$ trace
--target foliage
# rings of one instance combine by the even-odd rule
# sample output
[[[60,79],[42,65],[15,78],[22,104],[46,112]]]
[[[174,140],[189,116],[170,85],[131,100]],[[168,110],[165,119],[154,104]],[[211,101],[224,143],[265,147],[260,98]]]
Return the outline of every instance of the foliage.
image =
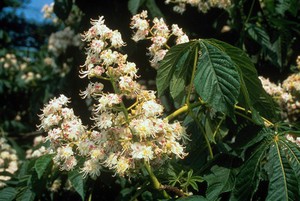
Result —
[[[173,158],[171,154],[160,155],[169,148],[163,149],[163,139],[170,130],[165,132],[165,136],[146,136],[139,138],[137,128],[129,126],[131,121],[150,112],[142,109],[139,101],[132,101],[129,97],[139,96],[141,88],[134,84],[135,94],[131,94],[129,85],[122,88],[120,82],[123,71],[117,64],[110,63],[107,68],[103,58],[96,64],[106,68],[99,76],[92,70],[94,66],[81,71],[92,82],[101,80],[105,85],[105,93],[101,91],[103,86],[98,83],[96,94],[87,90],[80,93],[86,96],[99,97],[112,91],[122,97],[120,102],[110,104],[108,111],[123,112],[127,119],[120,122],[122,126],[136,135],[128,137],[136,143],[143,143],[149,147],[156,143],[157,150],[161,148],[154,156],[142,159],[130,154],[131,146],[125,144],[127,139],[118,137],[123,131],[115,132],[109,128],[99,129],[104,121],[89,128],[84,126],[80,127],[83,133],[73,138],[81,141],[90,139],[95,128],[102,132],[109,131],[122,149],[117,153],[130,158],[130,171],[117,171],[117,161],[110,166],[98,160],[101,170],[90,177],[83,177],[81,173],[87,174],[86,158],[93,159],[90,152],[79,154],[75,166],[67,165],[67,151],[61,159],[57,159],[57,150],[66,146],[75,152],[81,149],[76,141],[66,134],[59,139],[49,135],[46,142],[33,147],[26,160],[22,161],[18,171],[11,180],[5,181],[6,187],[0,190],[0,198],[7,200],[130,200],[253,200],[300,200],[300,160],[299,125],[283,118],[281,110],[285,101],[281,101],[279,107],[274,99],[265,91],[256,68],[266,64],[282,70],[290,68],[292,61],[298,53],[294,47],[299,39],[299,10],[298,1],[267,1],[254,1],[231,1],[231,6],[226,8],[231,33],[239,33],[234,45],[215,39],[200,38],[173,44],[171,41],[178,36],[172,31],[163,36],[168,39],[157,49],[148,48],[152,63],[157,52],[164,50],[163,58],[157,60],[156,83],[157,94],[167,110],[163,121],[174,123],[178,121],[185,127],[190,139],[177,137],[186,143],[184,149],[189,155],[180,154]],[[9,69],[5,68],[6,58],[14,57],[5,51],[2,55],[0,89],[7,103],[11,98],[11,94],[25,91],[25,98],[33,94],[43,98],[43,102],[54,92],[53,85],[58,79],[53,78],[62,72],[46,71],[43,65],[38,69],[39,60],[31,62],[21,59],[19,55],[14,56],[17,64]],[[168,14],[157,1],[147,0],[128,0],[128,10],[135,16],[141,8],[149,9],[151,16],[167,16]],[[75,5],[79,8],[84,8],[80,1],[56,0],[53,9],[61,21],[68,21]],[[155,42],[155,37],[160,36],[156,23],[153,27],[148,26],[149,31],[143,39]],[[26,82],[21,78],[24,73],[33,72],[41,75],[41,79]],[[106,42],[103,48],[115,46],[105,34],[98,38]],[[93,42],[88,39],[90,31],[85,33],[90,55]],[[19,72],[19,67],[24,61],[28,67],[23,72]],[[47,90],[44,94],[29,91],[38,86],[40,91]],[[61,121],[58,125],[51,124],[46,131],[65,124]],[[81,22],[69,25],[76,32]],[[71,56],[61,55],[55,61],[62,61]],[[55,104],[58,109],[54,111],[59,115],[64,108]],[[138,18],[150,23],[141,13]],[[47,115],[42,115],[42,124],[46,122]],[[160,111],[159,102],[155,103],[155,109]],[[92,107],[92,100],[87,99],[87,104]],[[115,48],[125,45],[122,40]],[[146,118],[159,118],[158,114]],[[90,66],[88,58],[84,67]],[[40,58],[46,56],[40,51]],[[52,104],[60,98],[51,100]],[[98,24],[103,25],[100,17]],[[120,63],[125,64],[127,57]],[[97,52],[102,56],[102,49]],[[99,141],[92,146],[99,146]],[[164,156],[164,163],[159,162]],[[157,161],[151,159],[159,156]],[[95,105],[101,106],[98,100]],[[35,103],[37,99],[30,98]],[[107,146],[101,141],[101,146]],[[57,160],[64,163],[57,164]],[[75,112],[80,109],[74,108]],[[132,47],[129,41],[128,46]],[[106,86],[111,83],[111,87]]]

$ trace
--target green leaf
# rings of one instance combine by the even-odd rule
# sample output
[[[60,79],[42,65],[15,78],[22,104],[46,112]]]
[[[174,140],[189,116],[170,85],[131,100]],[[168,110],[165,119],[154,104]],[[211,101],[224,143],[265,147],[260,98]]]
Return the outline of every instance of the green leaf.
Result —
[[[234,185],[235,176],[232,168],[228,168],[222,167],[216,165],[211,168],[211,173],[204,176],[203,179],[207,181],[208,185],[208,187],[206,193],[206,198],[209,200],[214,201],[212,200],[217,200],[222,193],[231,191],[233,189]]]
[[[277,108],[276,104],[271,98],[265,91],[262,86],[261,82],[258,77],[258,74],[254,65],[251,60],[244,51],[231,45],[221,41],[213,39],[210,39],[209,42],[213,44],[226,53],[231,59],[235,64],[237,69],[240,76],[241,90],[238,100],[240,105],[246,108],[246,109],[250,109],[252,113],[252,118],[259,124],[263,123],[261,118],[260,118],[259,114],[263,116],[271,119],[277,116],[276,112]]]
[[[17,192],[15,188],[9,187],[5,188],[0,191],[0,201],[11,201],[15,199],[16,195]]]
[[[297,0],[278,0],[275,8],[276,12],[282,16],[284,16],[287,11],[291,13],[294,17],[296,17],[298,9],[299,9],[299,1]]]
[[[194,46],[198,43],[194,41],[186,43],[177,45],[172,47],[167,53],[164,58],[161,62],[157,72],[156,82],[157,86],[158,94],[159,97],[163,95],[170,86],[170,83],[172,79],[176,79],[176,77],[178,76],[174,77],[173,76],[176,70],[178,75],[179,74],[185,71],[183,70],[190,66],[190,60],[187,60],[189,54],[191,54]],[[174,80],[173,83],[175,83]]]
[[[248,34],[250,38],[251,38],[262,47],[262,51],[266,56],[266,58],[270,59],[271,62],[278,67],[282,66],[281,65],[280,59],[281,55],[278,55],[272,47],[273,47],[270,38],[268,34],[264,29],[265,28],[252,24],[246,24],[246,31]]]
[[[81,196],[82,200],[85,200],[85,195],[84,184],[84,180],[82,176],[83,175],[78,172],[79,171],[73,170],[75,171],[72,171],[68,173],[68,177],[72,185],[78,194]]]
[[[197,46],[192,46],[191,49],[184,54],[181,59],[177,64],[177,68],[175,69],[174,73],[170,82],[170,93],[175,102],[181,105],[183,104],[186,92],[185,88],[191,78],[192,71],[193,67],[193,63],[195,58],[194,54],[198,54],[195,47]]]
[[[52,161],[53,155],[44,155],[40,157],[36,160],[34,167],[36,172],[37,172],[38,178],[38,179],[42,179],[41,178],[43,175],[48,166],[50,165]]]
[[[234,118],[234,106],[237,102],[239,94],[240,86],[240,80],[239,75],[234,64],[229,56],[218,48],[212,44],[210,44],[208,40],[200,40],[199,42],[201,46],[201,54],[198,61],[196,74],[194,81],[195,88],[200,97],[214,109],[217,111],[223,112],[233,118]]]
[[[129,0],[128,3],[128,9],[131,13],[132,15],[136,15],[138,11],[139,8],[144,4],[145,0]]]
[[[298,149],[285,139],[285,137],[281,138],[275,135],[273,146],[272,145],[269,153],[270,157],[270,161],[272,169],[269,172],[270,181],[268,193],[266,200],[273,201],[296,200],[300,199],[299,195],[300,195],[299,187],[300,165],[299,160],[300,152],[298,147]]]
[[[271,44],[270,39],[268,34],[263,28],[253,24],[246,24],[246,30],[248,34],[252,39],[263,47],[266,48],[270,48],[271,46]]]
[[[146,0],[146,6],[148,11],[149,9],[150,15],[151,13],[152,18],[157,17],[164,17],[163,13],[161,11],[157,5],[155,1],[156,0]]]
[[[232,195],[232,200],[251,200],[251,199],[257,188],[259,183],[261,170],[261,163],[264,157],[265,157],[266,151],[268,147],[268,144],[264,141],[257,147],[256,148],[249,159],[244,163],[239,172],[236,178],[235,188]]]
[[[19,201],[34,201],[35,197],[35,193],[30,189],[27,187],[26,187],[21,191],[23,192],[19,195],[18,195],[16,200]]]

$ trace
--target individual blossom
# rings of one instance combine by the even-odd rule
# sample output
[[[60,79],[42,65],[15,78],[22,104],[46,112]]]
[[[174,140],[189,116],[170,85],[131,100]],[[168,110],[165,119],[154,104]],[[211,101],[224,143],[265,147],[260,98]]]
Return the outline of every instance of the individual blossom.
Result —
[[[84,165],[82,169],[81,168],[81,172],[82,172],[84,177],[86,177],[88,174],[91,178],[96,179],[100,174],[100,172],[101,166],[98,160],[89,159],[84,162]]]
[[[101,83],[97,82],[94,83],[90,82],[87,87],[85,91],[80,92],[80,94],[83,99],[87,98],[91,98],[92,96],[99,95],[102,91],[104,87],[105,86]]]

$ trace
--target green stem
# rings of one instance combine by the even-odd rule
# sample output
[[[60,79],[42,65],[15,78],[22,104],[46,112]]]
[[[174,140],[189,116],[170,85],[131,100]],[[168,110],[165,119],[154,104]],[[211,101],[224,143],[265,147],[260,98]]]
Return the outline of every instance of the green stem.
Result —
[[[220,128],[220,127],[225,119],[226,116],[224,115],[218,124],[216,129],[213,134],[214,139],[217,133]]]
[[[162,193],[164,197],[164,198],[169,199],[171,198],[167,193],[165,190],[162,190],[161,185],[157,178],[153,172],[151,167],[149,163],[145,161],[144,160],[144,165],[149,175],[154,189],[158,190],[158,191],[162,192]]]
[[[273,123],[269,120],[264,117],[260,117],[262,118],[264,122],[267,127],[272,126],[274,126],[274,123]],[[240,106],[237,106],[236,104],[235,109],[246,112],[247,113],[251,114],[252,112],[250,110],[246,110],[246,109]],[[254,123],[255,123],[252,119],[244,114],[240,113],[236,111],[234,112],[236,113],[241,116],[242,116],[247,119]]]
[[[203,105],[203,103],[201,102],[194,102],[196,103],[189,104],[189,106],[186,104],[175,111],[166,117],[166,119],[170,121],[171,120],[180,115],[189,111],[189,108],[192,109],[198,106]]]

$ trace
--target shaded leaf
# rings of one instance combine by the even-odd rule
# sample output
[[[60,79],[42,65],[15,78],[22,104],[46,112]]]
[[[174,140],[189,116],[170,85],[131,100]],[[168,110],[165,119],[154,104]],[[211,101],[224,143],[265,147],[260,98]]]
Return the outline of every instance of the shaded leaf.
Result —
[[[270,39],[268,34],[263,28],[253,24],[246,24],[246,30],[248,34],[253,40],[259,44],[264,48],[270,48],[271,46],[271,44]]]
[[[193,46],[197,45],[197,42],[194,41],[186,43],[177,45],[172,47],[167,53],[164,58],[161,62],[157,72],[156,83],[159,97],[163,95],[170,86],[170,83],[176,70],[179,72],[184,70],[180,68],[185,68],[185,65],[190,66],[187,62],[188,55],[192,53]]]
[[[192,71],[193,67],[193,63],[195,58],[195,54],[198,54],[198,51],[196,50],[196,46],[192,46],[191,49],[184,54],[181,59],[177,64],[177,68],[175,70],[170,83],[170,93],[175,102],[181,105],[184,101],[185,93],[186,95],[186,91],[185,89],[188,84],[188,83],[191,78]]]
[[[0,201],[11,201],[15,199],[16,195],[17,192],[15,188],[9,187],[7,187],[5,188],[0,191]]]
[[[27,187],[25,187],[22,191],[22,193],[18,194],[17,198],[15,199],[18,201],[33,201],[35,198],[35,194],[32,190]]]
[[[265,156],[266,152],[268,148],[268,144],[264,141],[257,147],[256,148],[249,159],[244,163],[239,172],[236,178],[235,188],[234,188],[232,196],[232,200],[251,200],[251,199],[257,188],[260,180],[260,175],[262,167],[261,166],[261,162]]]
[[[81,196],[82,200],[84,200],[85,196],[84,184],[84,180],[82,176],[83,175],[78,172],[79,171],[73,170],[75,171],[72,171],[68,173],[68,177],[72,185],[78,194]]]
[[[38,176],[38,179],[40,179],[43,175],[48,166],[50,165],[52,161],[53,155],[44,155],[40,157],[36,160],[36,161],[34,166]]]
[[[67,19],[72,8],[73,1],[71,0],[55,0],[54,3],[55,1],[54,8],[54,12],[56,15],[56,16],[62,20],[66,20]]]
[[[234,169],[217,166],[213,166],[211,169],[211,173],[204,176],[203,179],[208,182],[208,187],[206,193],[206,198],[209,200],[214,201],[212,200],[217,200],[222,193],[231,191],[233,189],[234,185],[235,176],[233,170]]]
[[[297,149],[293,146],[287,146],[292,142],[287,142],[286,139],[279,138],[278,136],[274,136],[274,143],[269,152],[270,157],[270,161],[272,169],[269,172],[270,182],[268,191],[268,195],[266,200],[274,201],[295,200],[299,200],[299,178],[300,166],[299,159],[300,153],[299,148]]]
[[[157,17],[164,17],[163,13],[161,11],[157,5],[155,1],[156,0],[146,0],[146,6],[150,13],[152,17],[152,18]]]
[[[128,10],[130,11],[132,15],[136,15],[138,11],[138,10],[141,6],[142,5],[144,4],[145,0],[129,0],[128,3]]]

